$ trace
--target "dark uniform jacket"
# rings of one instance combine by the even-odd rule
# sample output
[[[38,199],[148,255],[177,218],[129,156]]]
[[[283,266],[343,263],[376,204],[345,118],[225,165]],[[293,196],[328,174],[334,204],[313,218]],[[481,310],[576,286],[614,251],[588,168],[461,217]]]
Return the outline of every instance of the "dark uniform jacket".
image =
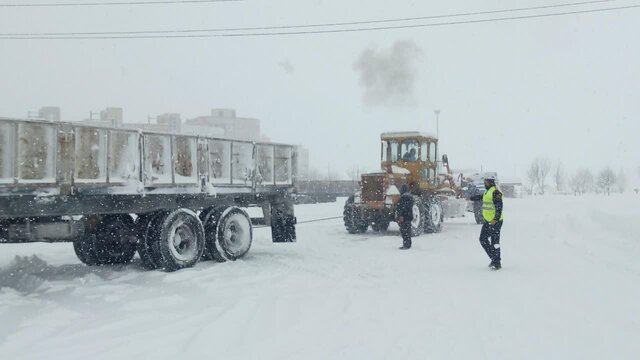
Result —
[[[413,197],[410,192],[405,192],[407,193],[402,194],[396,207],[396,215],[403,218],[406,222],[410,222],[413,218],[413,208],[414,202]]]

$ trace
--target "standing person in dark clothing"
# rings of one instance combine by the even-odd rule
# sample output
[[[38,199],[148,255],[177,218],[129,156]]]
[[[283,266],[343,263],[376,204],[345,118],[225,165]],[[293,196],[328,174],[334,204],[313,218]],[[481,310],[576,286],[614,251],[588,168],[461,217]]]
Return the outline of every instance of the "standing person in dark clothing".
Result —
[[[496,188],[495,181],[495,175],[489,175],[484,178],[484,183],[486,190],[483,195],[471,196],[470,200],[475,201],[482,200],[482,214],[484,221],[480,235],[480,243],[491,260],[489,268],[493,270],[499,270],[501,266],[500,233],[504,218],[503,209],[502,193]]]
[[[408,190],[407,184],[403,184],[401,188],[401,194],[399,202],[397,204],[396,209],[397,221],[400,227],[401,236],[403,240],[403,245],[399,248],[402,250],[410,249],[412,244],[411,237],[411,222],[413,219],[413,208],[414,202],[412,194]]]

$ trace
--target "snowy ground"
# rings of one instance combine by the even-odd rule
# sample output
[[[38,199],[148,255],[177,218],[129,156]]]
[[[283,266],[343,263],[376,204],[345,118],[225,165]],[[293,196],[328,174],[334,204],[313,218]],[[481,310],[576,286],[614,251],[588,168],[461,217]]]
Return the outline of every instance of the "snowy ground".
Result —
[[[640,200],[637,196],[589,197],[541,197],[506,201],[506,219],[503,231],[503,269],[497,273],[486,270],[488,261],[477,240],[479,229],[470,216],[446,223],[443,233],[418,237],[411,251],[398,251],[401,241],[395,225],[386,234],[347,235],[339,220],[298,225],[298,244],[272,244],[268,229],[256,229],[254,247],[246,259],[231,263],[203,262],[194,268],[172,273],[142,271],[138,262],[124,267],[87,268],[76,259],[70,244],[0,245],[0,359],[171,359],[198,356],[223,359],[582,359],[637,359],[640,351]],[[296,209],[299,220],[340,215],[342,203],[300,206]]]

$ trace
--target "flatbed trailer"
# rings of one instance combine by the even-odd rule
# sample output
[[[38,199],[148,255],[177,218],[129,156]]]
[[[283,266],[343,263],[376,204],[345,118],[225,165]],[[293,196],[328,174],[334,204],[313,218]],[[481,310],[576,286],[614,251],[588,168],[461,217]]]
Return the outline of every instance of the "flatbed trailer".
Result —
[[[292,195],[296,173],[296,149],[292,145],[166,133],[65,122],[0,118],[0,243],[72,241],[78,258],[87,265],[127,263],[138,253],[144,266],[151,269],[175,270],[193,265],[202,258],[222,261],[239,259],[250,250],[253,235],[252,223],[271,225],[273,242],[293,242],[296,238]],[[262,207],[264,217],[251,219],[244,207]]]

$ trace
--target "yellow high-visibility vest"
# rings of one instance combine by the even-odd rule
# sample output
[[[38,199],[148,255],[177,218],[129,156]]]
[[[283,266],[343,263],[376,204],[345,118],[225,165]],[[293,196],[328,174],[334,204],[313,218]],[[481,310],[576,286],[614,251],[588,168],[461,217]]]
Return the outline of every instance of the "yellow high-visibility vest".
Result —
[[[482,214],[485,221],[489,222],[495,219],[496,211],[495,205],[493,201],[493,195],[497,187],[493,186],[486,190],[483,196],[482,207]],[[504,220],[504,210],[501,214],[500,220]]]

